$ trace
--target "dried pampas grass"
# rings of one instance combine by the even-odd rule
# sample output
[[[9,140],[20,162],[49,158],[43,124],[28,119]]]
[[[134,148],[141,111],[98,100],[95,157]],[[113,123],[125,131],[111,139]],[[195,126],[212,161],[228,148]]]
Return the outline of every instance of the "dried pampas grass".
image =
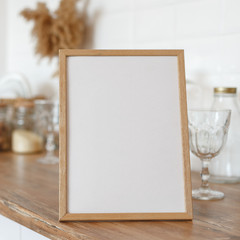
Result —
[[[83,43],[84,37],[85,22],[83,14],[80,14],[77,9],[76,6],[78,0],[61,0],[60,4],[58,8],[55,12],[51,13],[47,7],[45,3],[37,3],[37,9],[33,10],[26,8],[20,13],[27,21],[34,20],[34,26],[32,30],[32,34],[36,39],[36,45],[35,52],[42,57],[47,57],[51,58],[58,55],[59,49],[70,48],[81,48]]]

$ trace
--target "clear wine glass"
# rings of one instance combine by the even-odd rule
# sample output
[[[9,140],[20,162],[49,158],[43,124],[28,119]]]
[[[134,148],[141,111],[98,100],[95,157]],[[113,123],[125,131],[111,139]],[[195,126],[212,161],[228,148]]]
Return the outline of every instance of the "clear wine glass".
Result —
[[[55,151],[56,147],[55,140],[55,125],[59,122],[57,121],[56,121],[58,109],[58,104],[57,102],[53,102],[49,100],[37,100],[36,102],[35,100],[36,118],[36,131],[46,139],[45,150],[46,148],[46,155],[41,158],[37,161],[43,164],[55,164],[59,162],[59,160],[57,156],[55,156]]]
[[[188,110],[189,131],[189,135],[190,147],[192,153],[198,157],[199,157],[202,163],[202,169],[201,173],[202,183],[200,188],[192,191],[192,196],[194,199],[205,200],[213,200],[220,199],[224,198],[224,193],[210,189],[208,179],[209,181],[210,174],[208,169],[211,159],[219,154],[223,148],[227,138],[227,135],[230,122],[231,110]]]

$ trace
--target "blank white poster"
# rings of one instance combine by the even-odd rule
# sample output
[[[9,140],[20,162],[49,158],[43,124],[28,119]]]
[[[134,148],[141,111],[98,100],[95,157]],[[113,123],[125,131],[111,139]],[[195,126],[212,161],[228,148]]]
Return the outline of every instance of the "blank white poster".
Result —
[[[177,56],[72,56],[67,58],[68,119],[68,144],[67,148],[68,168],[68,213],[140,213],[163,212],[186,212],[184,192],[184,177],[179,96],[179,90],[178,61]]]

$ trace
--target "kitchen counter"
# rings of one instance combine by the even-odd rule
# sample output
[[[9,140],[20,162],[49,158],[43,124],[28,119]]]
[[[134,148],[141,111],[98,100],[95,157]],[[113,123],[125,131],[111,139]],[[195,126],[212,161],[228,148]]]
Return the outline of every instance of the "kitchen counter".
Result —
[[[226,196],[224,200],[216,201],[203,201],[193,200],[194,217],[193,221],[144,221],[100,222],[74,222],[60,223],[58,220],[58,165],[42,165],[35,161],[42,155],[18,155],[10,153],[0,153],[0,214],[48,238],[53,239],[76,240],[74,239],[95,240],[117,240],[164,239],[240,239],[240,184],[223,185],[211,184],[213,188],[224,192]],[[198,187],[200,183],[200,177],[198,173],[193,172],[192,177],[193,187]]]

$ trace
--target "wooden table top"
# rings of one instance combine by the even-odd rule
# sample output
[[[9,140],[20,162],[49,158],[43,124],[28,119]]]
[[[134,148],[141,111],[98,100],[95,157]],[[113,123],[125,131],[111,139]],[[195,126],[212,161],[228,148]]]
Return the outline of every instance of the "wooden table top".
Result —
[[[102,239],[107,240],[135,240],[179,239],[236,239],[240,239],[240,184],[222,185],[212,184],[212,187],[225,193],[225,199],[218,201],[205,201],[193,200],[194,217],[193,221],[144,221],[102,222],[74,222],[60,223],[58,220],[58,165],[43,165],[36,162],[40,155],[17,155],[9,153],[0,153],[0,214],[21,224],[51,239],[61,239],[68,240],[83,239],[98,240]],[[200,183],[200,176],[196,173],[192,173],[192,177],[193,187],[198,187]]]

